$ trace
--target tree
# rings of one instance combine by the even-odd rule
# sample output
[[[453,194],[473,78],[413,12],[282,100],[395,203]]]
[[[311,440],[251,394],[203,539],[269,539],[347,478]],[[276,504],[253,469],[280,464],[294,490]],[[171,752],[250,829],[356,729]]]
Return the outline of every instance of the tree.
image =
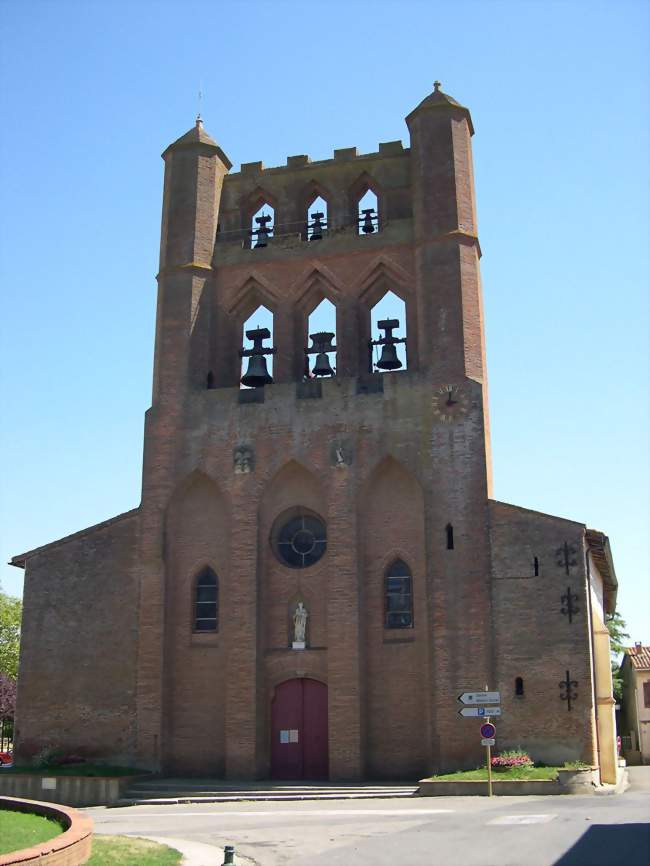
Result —
[[[0,722],[13,719],[15,713],[16,697],[16,681],[7,675],[0,672]]]
[[[4,674],[15,680],[18,672],[18,665],[22,608],[21,600],[3,593],[0,584],[0,674]]]
[[[622,692],[623,682],[620,673],[620,656],[624,653],[626,645],[623,640],[629,639],[629,634],[625,631],[626,623],[618,611],[613,611],[615,612],[606,616],[606,623],[610,637],[611,662],[613,686],[613,694],[616,702],[620,704],[622,700]]]

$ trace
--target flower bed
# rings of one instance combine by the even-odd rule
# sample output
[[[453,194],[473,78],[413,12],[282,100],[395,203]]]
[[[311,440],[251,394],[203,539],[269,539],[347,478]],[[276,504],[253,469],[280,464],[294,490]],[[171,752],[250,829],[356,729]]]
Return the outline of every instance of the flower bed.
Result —
[[[491,758],[491,769],[497,772],[502,772],[510,770],[514,768],[522,768],[533,767],[534,763],[529,755],[525,752],[521,750],[512,750],[503,752],[499,755]]]

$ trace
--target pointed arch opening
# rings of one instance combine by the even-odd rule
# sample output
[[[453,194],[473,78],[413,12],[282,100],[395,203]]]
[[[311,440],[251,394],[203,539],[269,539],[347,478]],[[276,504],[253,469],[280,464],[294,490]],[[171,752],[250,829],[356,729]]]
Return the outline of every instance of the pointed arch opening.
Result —
[[[309,352],[306,357],[305,372],[305,377],[310,378],[336,375],[336,307],[329,299],[323,298],[307,317],[307,332],[310,342]]]
[[[241,343],[244,351],[250,351],[254,347],[256,340],[265,348],[272,348],[274,343],[274,334],[273,330],[274,318],[273,312],[261,303],[249,316],[242,325]],[[263,384],[271,384],[273,372],[273,354],[242,357],[240,370],[241,388],[256,387],[262,382],[255,384],[249,376],[258,376],[261,380],[265,373],[269,380]],[[261,337],[255,335],[261,332]]]
[[[361,194],[357,201],[357,212],[358,234],[362,236],[371,235],[378,232],[380,227],[379,218],[379,200],[377,195],[370,187],[366,187],[365,191]]]
[[[407,313],[405,301],[389,289],[370,309],[370,324],[372,344],[370,368],[371,372],[385,373],[394,370],[403,370],[408,368],[408,359],[406,347],[407,331],[406,317]]]
[[[267,201],[263,201],[252,215],[249,231],[251,240],[250,245],[252,249],[265,248],[268,244],[268,239],[274,236],[275,214],[275,208]]]
[[[396,559],[386,570],[384,578],[384,627],[388,629],[401,629],[413,627],[413,591],[411,570],[402,559]]]
[[[194,599],[193,630],[197,632],[217,632],[219,625],[219,584],[217,574],[209,567],[204,567],[196,576],[194,582]]]
[[[306,221],[306,236],[308,241],[314,241],[321,240],[327,232],[328,224],[328,204],[326,199],[320,194],[315,194],[307,206]]]

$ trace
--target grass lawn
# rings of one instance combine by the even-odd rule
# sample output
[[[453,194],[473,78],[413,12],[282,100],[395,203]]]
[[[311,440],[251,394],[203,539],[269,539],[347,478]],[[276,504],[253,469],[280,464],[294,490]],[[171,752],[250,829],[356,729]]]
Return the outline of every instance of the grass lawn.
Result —
[[[27,766],[15,766],[1,770],[0,774],[40,774],[44,775],[97,777],[108,776],[123,776],[143,774],[147,772],[136,768],[109,766],[89,763],[85,764],[54,765],[41,767]]]
[[[519,780],[523,781],[534,780],[554,780],[557,776],[558,767],[516,767],[501,771],[492,771],[492,782],[503,780]],[[430,781],[487,781],[487,768],[483,767],[474,770],[464,771],[430,777]]]
[[[95,835],[93,838],[92,855],[85,866],[178,866],[181,862],[182,857],[181,853],[174,849],[148,840],[121,836],[113,836]]]
[[[32,846],[41,842],[45,842],[62,833],[63,829],[58,822],[38,815],[7,810],[0,810],[0,854],[4,854]]]

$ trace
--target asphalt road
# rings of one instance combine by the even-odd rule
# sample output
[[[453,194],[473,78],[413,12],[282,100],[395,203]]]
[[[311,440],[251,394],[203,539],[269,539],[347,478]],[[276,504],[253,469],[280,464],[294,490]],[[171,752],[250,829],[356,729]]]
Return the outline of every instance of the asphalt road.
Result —
[[[94,818],[96,832],[183,838],[217,845],[234,844],[237,852],[264,866],[484,866],[638,866],[650,865],[650,767],[630,768],[631,786],[623,795],[585,796],[413,798],[386,800],[268,803],[195,804],[83,810]],[[221,857],[215,857],[214,866],[220,866]]]

